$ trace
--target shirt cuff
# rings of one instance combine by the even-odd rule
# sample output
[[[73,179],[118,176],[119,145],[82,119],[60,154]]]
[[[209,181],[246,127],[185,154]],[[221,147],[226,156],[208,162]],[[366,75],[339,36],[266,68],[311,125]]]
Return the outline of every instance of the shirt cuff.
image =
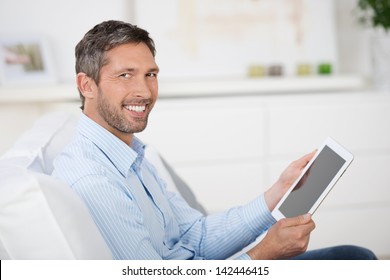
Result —
[[[248,254],[244,253],[240,255],[235,258],[234,260],[251,260],[251,259]]]
[[[245,222],[255,234],[257,237],[265,231],[276,222],[276,219],[274,218],[269,210],[267,205],[265,201],[264,194],[263,194],[258,197],[246,205],[241,208],[241,213],[243,218]]]

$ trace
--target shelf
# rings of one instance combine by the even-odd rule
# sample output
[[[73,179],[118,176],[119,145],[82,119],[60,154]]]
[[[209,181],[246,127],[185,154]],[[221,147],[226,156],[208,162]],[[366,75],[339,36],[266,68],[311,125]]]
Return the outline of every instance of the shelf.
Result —
[[[318,76],[314,77],[300,77],[288,78],[284,77],[266,78],[240,79],[197,81],[159,81],[159,94],[160,98],[176,98],[197,97],[239,95],[275,94],[302,93],[312,93],[328,91],[354,91],[363,89],[367,86],[362,78],[355,76]],[[71,102],[79,100],[79,96],[76,86],[71,84],[57,84],[59,85],[36,86],[4,87],[0,87],[0,103],[43,102]]]
[[[320,92],[329,91],[352,91],[361,90],[366,87],[366,83],[362,78],[355,76],[318,76],[314,77],[294,77],[288,78],[284,77],[266,78],[238,79],[202,81],[201,82],[193,81],[182,81],[167,83],[160,83],[160,96],[165,97],[189,97],[229,95],[268,94],[279,93],[277,94],[286,93]]]
[[[76,86],[69,84],[60,84],[56,85],[34,86],[29,87],[25,86],[15,87],[0,87],[0,102],[4,103],[11,102],[9,103],[32,102],[67,102],[79,100],[79,95]]]

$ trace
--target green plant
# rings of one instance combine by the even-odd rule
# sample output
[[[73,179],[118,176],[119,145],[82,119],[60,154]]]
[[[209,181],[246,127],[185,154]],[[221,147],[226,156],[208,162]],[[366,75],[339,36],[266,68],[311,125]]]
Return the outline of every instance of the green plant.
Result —
[[[361,10],[361,14],[359,16],[359,20],[364,24],[372,26],[375,28],[378,27],[383,27],[386,32],[390,30],[390,0],[358,0],[357,6]]]

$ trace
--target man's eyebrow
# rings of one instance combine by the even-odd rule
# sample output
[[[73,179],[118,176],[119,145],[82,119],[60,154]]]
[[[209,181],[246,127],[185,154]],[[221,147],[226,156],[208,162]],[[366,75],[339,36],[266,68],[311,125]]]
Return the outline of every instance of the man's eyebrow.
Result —
[[[118,73],[121,72],[135,73],[137,73],[142,70],[139,69],[130,67],[125,67],[121,69],[118,69],[117,71]],[[145,72],[149,73],[154,72],[154,73],[158,73],[160,71],[159,67],[152,67],[150,68]]]
[[[154,67],[150,69],[149,68],[149,72],[159,72],[160,71],[159,67]]]

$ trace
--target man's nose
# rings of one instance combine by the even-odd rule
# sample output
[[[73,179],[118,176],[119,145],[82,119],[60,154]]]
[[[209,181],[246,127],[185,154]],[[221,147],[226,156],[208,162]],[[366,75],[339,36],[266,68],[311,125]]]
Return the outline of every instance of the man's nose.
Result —
[[[140,77],[139,79],[138,77],[133,85],[133,95],[134,93],[136,97],[149,98],[151,97],[151,92],[147,82],[145,78]]]

